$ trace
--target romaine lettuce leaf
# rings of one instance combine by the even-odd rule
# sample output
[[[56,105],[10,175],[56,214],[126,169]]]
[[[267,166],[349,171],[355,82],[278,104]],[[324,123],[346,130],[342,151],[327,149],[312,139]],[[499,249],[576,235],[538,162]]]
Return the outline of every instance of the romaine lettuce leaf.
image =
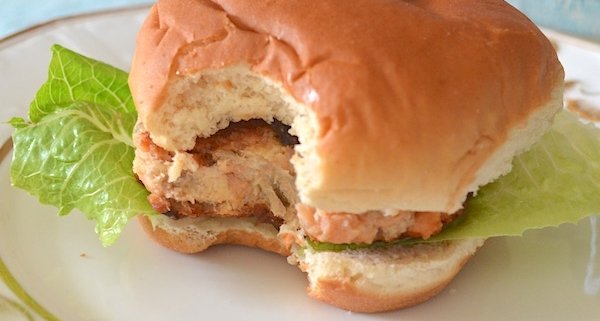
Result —
[[[58,207],[60,215],[66,215],[76,207],[96,223],[96,230],[103,244],[108,245],[114,243],[130,218],[140,214],[155,214],[146,199],[148,192],[136,179],[132,171],[134,152],[131,135],[137,116],[127,84],[127,73],[55,45],[52,49],[53,55],[49,69],[49,78],[39,91],[30,107],[29,122],[15,117],[9,121],[15,128],[13,135],[14,152],[10,171],[12,184],[38,197],[40,202]]]
[[[88,58],[58,45],[53,45],[51,49],[52,55],[48,73],[48,79],[37,92],[34,101],[30,104],[29,115],[31,122],[35,123],[39,121],[45,116],[73,102],[82,101],[91,102],[120,112],[125,120],[123,124],[130,134],[137,117],[137,114],[127,82],[128,74],[119,69],[93,59]]]

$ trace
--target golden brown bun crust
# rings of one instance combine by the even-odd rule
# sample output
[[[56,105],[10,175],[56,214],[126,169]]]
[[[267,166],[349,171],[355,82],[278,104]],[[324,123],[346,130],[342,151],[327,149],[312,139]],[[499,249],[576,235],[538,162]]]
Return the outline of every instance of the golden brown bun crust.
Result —
[[[182,233],[170,233],[159,226],[154,227],[148,217],[139,214],[138,221],[142,228],[150,237],[159,244],[169,249],[183,253],[195,253],[203,251],[211,246],[219,244],[235,244],[258,248],[285,256],[290,255],[290,250],[278,241],[267,237],[258,232],[235,230],[228,230],[218,234],[211,239],[194,237],[192,234]]]
[[[381,312],[409,307],[425,301],[441,292],[461,270],[465,264],[483,244],[484,240],[478,239],[471,239],[433,244],[423,244],[406,247],[393,247],[385,249],[367,249],[355,251],[335,252],[316,252],[306,249],[303,254],[297,257],[300,268],[308,274],[309,284],[307,291],[309,296],[347,310],[358,312]]]
[[[502,0],[465,0],[391,1],[386,0],[320,1],[158,0],[140,31],[130,77],[130,85],[140,118],[152,135],[168,137],[169,128],[178,126],[162,114],[170,80],[206,70],[242,64],[282,86],[293,99],[315,111],[319,126],[314,147],[320,159],[318,185],[308,192],[300,190],[311,205],[330,210],[340,210],[344,200],[328,201],[347,192],[346,200],[371,190],[386,196],[380,205],[407,210],[424,210],[424,204],[436,204],[435,210],[451,212],[459,208],[480,167],[505,141],[513,127],[523,124],[532,113],[550,100],[552,90],[561,87],[563,72],[551,44],[528,18]],[[185,149],[173,143],[170,150]],[[404,203],[389,200],[404,198]],[[324,192],[328,196],[319,200]]]
[[[357,289],[354,285],[346,283],[342,280],[330,281],[325,281],[318,284],[316,289],[308,289],[309,296],[340,308],[355,312],[372,313],[396,310],[416,305],[425,301],[433,297],[442,291],[453,278],[449,278],[443,283],[437,284],[435,287],[419,293],[412,293],[408,295],[403,294],[391,297],[387,296],[379,295],[375,293],[366,294]]]
[[[386,295],[379,293],[366,292],[358,288],[355,284],[351,283],[346,280],[329,280],[321,281],[306,290],[309,296],[327,303],[349,311],[369,313],[382,312],[400,309],[416,305],[426,301],[440,293],[454,278],[472,256],[464,258],[460,265],[446,275],[444,279],[438,280],[436,284],[431,287],[419,289],[419,292],[402,293],[391,295]]]

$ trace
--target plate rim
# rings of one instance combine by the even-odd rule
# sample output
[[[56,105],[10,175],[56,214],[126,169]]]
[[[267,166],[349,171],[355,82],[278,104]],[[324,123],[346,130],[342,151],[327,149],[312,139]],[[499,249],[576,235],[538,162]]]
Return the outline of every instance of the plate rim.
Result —
[[[0,165],[9,154],[12,149],[13,146],[12,139],[10,136],[2,145],[0,148]]]

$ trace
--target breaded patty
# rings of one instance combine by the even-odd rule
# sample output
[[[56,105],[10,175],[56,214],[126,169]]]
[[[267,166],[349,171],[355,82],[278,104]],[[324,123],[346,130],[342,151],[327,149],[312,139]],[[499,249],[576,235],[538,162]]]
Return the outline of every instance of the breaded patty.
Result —
[[[134,141],[136,145],[136,157],[134,161],[134,171],[150,192],[149,200],[154,209],[175,218],[186,217],[254,217],[260,222],[270,223],[277,227],[283,223],[287,213],[293,213],[293,205],[297,202],[294,184],[294,172],[289,160],[293,153],[293,148],[279,137],[284,129],[276,129],[260,119],[235,123],[207,138],[198,138],[193,149],[185,152],[171,153],[155,145],[141,123],[136,126]]]

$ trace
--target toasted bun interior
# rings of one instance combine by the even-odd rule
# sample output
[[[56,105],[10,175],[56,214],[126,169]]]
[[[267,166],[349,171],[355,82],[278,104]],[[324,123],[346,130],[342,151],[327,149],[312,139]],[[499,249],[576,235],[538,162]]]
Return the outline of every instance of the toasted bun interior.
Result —
[[[257,224],[249,220],[238,218],[210,218],[206,219],[186,218],[175,220],[162,215],[152,217],[138,216],[138,221],[146,233],[159,244],[167,248],[184,253],[195,253],[200,252],[213,245],[222,244],[236,244],[258,248],[284,255],[290,255],[290,248],[277,237],[277,230],[268,224]]]

